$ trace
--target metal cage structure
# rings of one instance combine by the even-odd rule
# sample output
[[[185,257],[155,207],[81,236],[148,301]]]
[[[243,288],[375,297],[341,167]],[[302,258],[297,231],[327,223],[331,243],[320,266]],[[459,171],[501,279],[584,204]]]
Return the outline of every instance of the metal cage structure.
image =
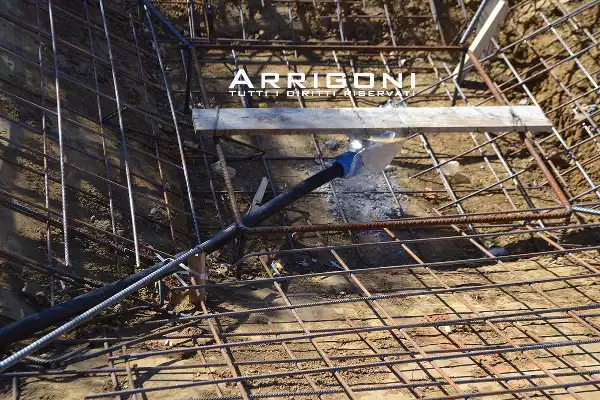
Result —
[[[233,399],[268,398],[452,399],[471,398],[596,398],[599,389],[600,284],[600,144],[598,99],[600,94],[599,1],[523,0],[510,3],[508,17],[480,57],[468,50],[487,2],[352,0],[193,1],[7,0],[0,8],[0,285],[6,326],[23,317],[10,308],[33,314],[159,263],[184,264],[177,272],[150,284],[139,284],[76,317],[2,349],[3,397],[170,398]],[[240,218],[252,208],[258,190],[263,203],[327,167],[346,144],[340,135],[206,137],[193,132],[192,108],[291,107],[395,107],[511,105],[538,105],[554,125],[547,134],[470,132],[411,136],[390,166],[372,179],[355,182],[336,180],[316,190],[257,227],[240,227]],[[257,83],[261,72],[306,74],[332,72],[343,73],[348,90],[308,96],[300,86],[283,81],[281,92],[249,96],[231,92],[230,81],[241,68]],[[381,96],[360,96],[352,78],[361,72],[415,75],[415,88]],[[205,240],[232,223],[240,230],[235,241],[206,257],[206,279],[198,285],[186,264]],[[187,302],[187,293],[196,289],[206,290],[207,299],[194,306]]]

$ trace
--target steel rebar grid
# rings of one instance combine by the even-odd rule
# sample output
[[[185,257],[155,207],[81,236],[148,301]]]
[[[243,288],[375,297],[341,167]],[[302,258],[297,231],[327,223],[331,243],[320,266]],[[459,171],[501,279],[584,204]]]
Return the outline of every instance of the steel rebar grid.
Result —
[[[548,370],[544,372],[535,373],[536,379],[546,378],[550,375],[546,372],[551,372],[555,379],[562,379],[562,377],[570,377],[577,376],[577,372],[585,376],[589,376],[590,381],[580,381],[572,384],[574,387],[569,389],[569,382],[541,385],[541,387],[537,388],[528,387],[522,388],[510,382],[512,375],[506,375],[503,371],[499,371],[496,366],[485,360],[479,360],[477,353],[471,354],[465,356],[458,352],[457,351],[456,356],[457,359],[467,359],[474,363],[480,362],[480,370],[493,381],[501,383],[497,388],[504,388],[504,394],[521,393],[523,397],[527,398],[529,394],[533,395],[532,391],[543,391],[543,393],[551,393],[552,388],[567,388],[574,397],[580,396],[576,391],[578,386],[585,385],[594,385],[595,383],[593,376],[596,371],[591,369],[582,372],[578,370],[578,366],[574,364],[570,364],[565,371],[558,370],[559,367],[553,367],[558,369],[555,371]],[[416,381],[409,383],[398,383],[375,385],[368,385],[360,386],[360,383],[353,383],[358,381],[352,376],[347,376],[346,379],[353,386],[352,390],[357,392],[381,390],[394,390],[392,388],[413,390],[413,393],[423,393],[421,389],[432,387],[443,387],[451,393],[453,392],[451,384],[445,380],[439,380],[439,377],[422,380],[417,379]],[[507,181],[503,181],[504,178],[497,174],[496,170],[493,168],[494,164],[493,160],[489,158],[489,154],[485,152],[490,147],[483,146],[479,146],[477,142],[475,142],[475,147],[472,151],[479,149],[483,150],[482,156],[480,159],[484,161],[490,170],[490,178],[495,178],[496,181],[499,181],[498,186],[502,195],[507,198],[507,204],[516,206],[515,209],[517,209],[519,201],[519,194],[524,198],[529,197],[533,197],[530,190],[526,187],[530,185],[519,185],[516,189],[518,190],[510,190],[516,188],[506,187],[503,182],[510,182],[511,178]],[[463,208],[466,215],[475,214],[484,210],[473,208],[473,205],[468,204],[471,198],[479,198],[478,194],[494,193],[490,190],[482,190],[489,187],[490,183],[488,182],[480,187],[471,189],[466,192],[464,196],[454,196],[454,185],[449,182],[447,186],[445,184],[445,190],[449,192],[449,194],[452,202],[461,199],[460,203],[466,203]],[[593,224],[588,225],[582,222],[578,224],[572,224],[574,223],[567,224],[565,223],[557,225],[549,222],[552,226],[541,225],[538,227],[531,227],[517,223],[513,224],[507,224],[509,225],[508,229],[519,230],[524,227],[527,229],[521,235],[527,236],[527,230],[531,229],[532,229],[531,234],[536,235],[541,238],[544,237],[554,243],[555,246],[559,244],[552,240],[552,236],[540,236],[547,233],[553,235],[553,232],[558,231],[564,228],[568,228],[570,226],[579,226],[579,229],[588,226],[592,228]],[[394,353],[384,353],[378,354],[376,349],[379,341],[380,342],[384,339],[375,337],[371,339],[363,333],[361,333],[362,337],[356,334],[352,337],[357,343],[361,343],[361,346],[367,346],[370,350],[369,358],[379,358],[383,364],[386,359],[384,366],[388,367],[395,364]],[[249,396],[254,397],[267,396],[271,395],[279,397],[284,397],[292,395],[290,391],[280,390],[278,393],[276,390],[265,393],[252,393],[257,391],[249,384],[252,382],[252,378],[248,378],[243,374],[238,377],[219,379],[220,378],[215,379],[215,374],[207,381],[206,385],[214,386],[218,382],[246,382],[250,392]],[[299,390],[295,393],[301,393],[315,396],[319,394],[328,395],[339,393],[339,389],[325,389],[329,383],[325,382],[318,373],[312,373],[316,380],[313,379],[313,384],[307,381],[302,381],[304,386],[310,387],[310,390]],[[570,247],[567,249],[560,250],[556,247],[554,247],[558,253],[554,254],[561,254],[566,256],[569,258],[577,257],[574,253],[583,254],[592,259],[596,256],[590,252],[595,249],[592,247]],[[444,327],[447,326],[448,322],[444,322],[445,320],[434,322],[434,324],[430,327],[433,327],[433,332],[441,338],[445,338],[451,342],[454,341],[451,339],[457,340],[459,334],[453,331],[447,334]],[[475,232],[470,232],[466,234],[462,233],[466,236],[460,236],[463,240],[471,242],[472,241],[480,246],[479,239],[481,238],[485,238],[489,232],[498,231],[505,228],[491,229],[491,226],[487,228],[482,228],[485,233],[480,234],[474,224],[470,228],[476,228]],[[495,145],[498,144],[498,150],[494,150],[502,154],[498,157],[507,167],[507,169],[512,168],[512,165],[517,161],[513,158],[504,156],[504,152],[502,149],[502,145],[503,141],[502,138],[494,138],[490,137],[485,139],[485,141]],[[298,357],[297,351],[304,352],[301,345],[302,339],[307,335],[298,335],[298,337],[290,339],[284,335],[280,338],[284,340],[290,351]],[[338,68],[338,66],[342,66],[349,67],[354,74],[356,68],[360,68],[359,63],[354,63],[351,58],[349,62],[341,62],[341,59],[345,57],[343,54],[339,55],[336,54],[337,61],[331,64],[330,65],[334,68]],[[219,199],[218,197],[220,192],[216,190],[213,184],[211,182],[211,193],[214,203],[220,221],[232,217],[230,216],[222,216],[220,210],[224,209],[219,206]],[[461,321],[465,322],[468,327],[472,329],[469,321],[462,318],[465,314],[465,311],[448,311],[450,316],[459,318],[450,326],[462,326]],[[571,341],[570,337],[564,336],[559,332],[558,335],[566,340],[563,344],[553,348],[555,349],[572,346],[577,351],[585,353],[587,351],[583,348],[576,347],[577,341]],[[430,282],[422,280],[421,286],[427,288],[431,288],[447,290],[447,293],[459,293],[463,291],[462,289],[459,290],[452,285],[447,289],[443,289],[443,286],[438,285],[434,286]],[[407,357],[407,353],[403,355],[408,358],[402,363],[410,363],[413,358],[417,360],[421,358],[423,362],[427,363],[427,360],[438,362],[442,362],[442,360],[435,359],[431,360],[427,357],[423,357],[423,355],[414,351]],[[282,378],[293,375],[297,372],[289,368],[283,371],[272,374],[265,374],[263,379],[271,379],[278,376]],[[436,158],[440,157],[437,155],[440,151],[435,149],[435,142],[428,143],[423,141],[423,144],[426,148],[429,156]],[[137,374],[136,367],[129,367],[129,369],[124,368],[114,373],[116,373],[120,376],[131,378],[131,376]],[[469,390],[468,385],[472,383],[470,379],[457,379],[453,378],[451,381],[460,386],[461,391]],[[164,388],[156,387],[147,388],[136,383],[134,391],[138,393],[148,390],[148,394],[153,393],[149,390],[160,390],[165,390]],[[532,378],[525,377],[517,364],[513,369],[516,373],[515,376],[523,376],[523,383],[527,383],[532,386],[533,384]],[[353,244],[344,244],[338,248],[336,245],[330,246],[326,249],[327,253],[332,251],[336,253],[339,252],[344,251],[344,246],[351,246],[348,248],[352,249]],[[303,364],[299,366],[295,363],[305,363],[309,361],[300,361],[289,358],[290,353],[282,354],[281,356],[282,360],[288,359],[299,370],[302,368]],[[554,282],[563,282],[567,283],[572,280],[578,282],[574,275],[565,276],[556,276]],[[411,266],[409,264],[406,269],[411,276],[419,277],[418,269],[420,264],[415,264]],[[536,201],[530,199],[527,205],[525,205],[523,209],[533,213],[540,212],[537,207],[532,206]],[[426,344],[427,343],[422,336],[417,333],[413,332],[411,336],[418,345]],[[351,327],[357,323],[359,327],[363,323],[363,319],[359,319],[354,322],[346,322],[341,320],[337,321],[338,325],[347,325]],[[478,395],[483,396],[492,396],[497,395],[502,392],[497,390],[493,391],[488,390],[479,392]],[[272,188],[276,191],[276,185],[272,180],[278,178],[278,172],[273,172],[269,173],[267,170]],[[220,387],[216,385],[217,395],[221,397],[229,393],[227,387]],[[26,385],[27,379],[23,378],[22,380],[21,377],[18,381],[14,380],[16,386],[15,393],[19,393],[19,385]],[[590,272],[587,274],[582,274],[580,279],[594,279],[594,274],[593,269],[585,268]],[[483,251],[484,256],[480,259],[483,261],[487,259],[493,262],[498,259],[503,260],[502,256],[495,258],[484,252]],[[557,362],[562,363],[565,358],[563,355],[549,354],[546,356],[557,360]],[[215,321],[223,320],[227,314],[222,312],[218,312],[213,314]],[[482,343],[488,343],[494,337],[487,335],[484,330],[480,335],[484,335],[481,339]],[[538,309],[532,309],[531,318],[539,318],[539,315],[544,315],[543,313],[536,315],[539,312],[545,308]],[[453,374],[453,366],[442,365],[441,367],[442,371],[448,371],[449,374]],[[313,328],[317,322],[315,321],[307,322],[302,319],[308,325],[311,332],[315,332],[318,330]],[[556,324],[553,320],[548,320],[552,322],[543,321],[553,329],[560,332]],[[213,373],[222,371],[226,365],[213,365]],[[487,355],[493,355],[497,354],[502,357],[503,351],[497,351],[493,348],[490,348],[490,353]],[[233,365],[236,365],[236,360],[238,357],[242,357],[243,352],[233,353]],[[451,241],[456,241],[457,239],[448,235],[448,239],[444,239],[444,236],[440,236],[440,242]],[[383,310],[378,311],[384,311],[392,306],[394,310],[396,305],[389,303],[382,304]],[[250,343],[246,344],[243,342],[235,346],[241,349],[246,348],[250,349]],[[209,346],[206,351],[208,354],[203,355],[203,357],[215,358]],[[350,24],[349,20],[342,22],[342,19],[338,18],[340,29],[344,29],[344,24]],[[342,361],[336,356],[329,355],[330,359],[335,361],[337,365],[333,368],[338,368],[337,363]],[[364,303],[365,301],[360,297],[349,299],[356,303]],[[391,195],[394,200],[398,201],[398,193],[394,194],[394,189],[390,187]],[[287,163],[295,162],[292,156],[281,160],[282,162]],[[436,267],[436,263],[424,262],[425,268]],[[527,344],[524,346],[520,346],[516,348],[518,353],[528,349]],[[432,164],[437,167],[439,179],[444,180],[443,174],[439,174],[439,162],[437,165],[434,161]],[[456,341],[450,346],[457,349],[461,347],[460,341]],[[313,274],[299,274],[298,279],[303,278],[310,278]],[[445,82],[450,82],[453,78],[447,79],[440,78],[439,85],[441,85]],[[356,276],[355,272],[350,271],[339,275],[350,276]],[[170,121],[169,117],[163,116],[157,118],[163,121],[158,123],[164,123],[164,121]],[[436,294],[431,294],[436,298],[441,299],[438,301],[446,301],[441,297],[441,294],[436,292]],[[548,252],[536,250],[532,254],[538,254],[542,256]],[[322,151],[319,147],[316,147],[317,155],[322,156],[324,155]],[[284,15],[291,15],[291,8],[288,3],[288,7]],[[491,277],[486,276],[484,272],[477,272],[481,277],[486,279]],[[528,338],[529,343],[535,343],[536,341],[535,336]],[[226,334],[218,333],[218,337],[225,341]],[[359,104],[363,101],[352,97],[351,101]],[[517,295],[511,291],[510,293],[502,291],[502,293],[507,293],[507,296],[511,297]],[[308,304],[306,308],[315,308],[320,306],[316,304],[312,305]],[[341,261],[332,255],[333,259],[339,263],[344,264],[344,259]],[[468,291],[476,293],[478,292],[477,287],[473,287]],[[455,265],[459,265],[461,261],[458,257],[457,259],[453,260]],[[368,297],[363,297],[367,302],[375,300],[377,299]],[[393,330],[382,327],[381,332],[390,332]],[[204,344],[199,344],[197,349],[202,349],[208,347]],[[238,161],[232,160],[234,161],[227,160],[228,163],[232,163],[233,166],[237,165]],[[228,284],[221,285],[217,282],[214,287],[227,287]],[[263,156],[262,161],[265,167],[267,166],[267,159]],[[304,369],[301,374],[307,376],[311,373]],[[167,329],[174,329],[174,332],[183,328],[177,326]],[[326,353],[335,354],[334,350],[327,348]],[[323,369],[323,374],[331,374],[331,370]],[[147,104],[140,107],[145,110],[149,110],[150,108]],[[158,186],[161,190],[165,189],[162,186],[163,184],[161,179]],[[290,310],[298,308],[298,304],[292,304]],[[427,319],[422,314],[416,318],[420,320]],[[336,8],[341,11],[340,6],[343,2],[336,3]],[[314,144],[319,145],[319,139],[318,137],[314,139]],[[236,181],[230,181],[231,187],[235,188]],[[522,287],[531,284],[541,284],[537,282],[535,283],[523,283]],[[205,165],[208,171],[208,163],[206,158],[204,155]],[[271,164],[278,162],[277,160],[269,160],[268,163]],[[427,372],[428,368],[418,368],[423,372]],[[334,327],[333,333],[341,334],[341,331],[337,330],[337,332]],[[467,97],[471,98],[476,97],[467,92]],[[501,278],[500,282],[504,281],[505,283],[509,283],[505,278]],[[159,326],[163,325],[169,321],[165,321],[157,324]],[[460,92],[464,94],[465,90],[459,86]],[[542,190],[541,193],[544,194],[550,193],[546,190]],[[342,365],[338,370],[342,371],[346,368]],[[143,54],[152,54],[152,49]],[[149,118],[157,117],[157,114],[152,114]],[[507,333],[511,339],[515,334]],[[367,367],[363,366],[355,368],[359,369],[365,369]],[[152,152],[155,150],[149,146],[148,150]],[[568,246],[571,244],[568,240],[564,245]],[[504,359],[506,363],[510,364],[512,361]],[[401,240],[400,245],[408,246]],[[475,193],[475,195],[465,198],[471,193]],[[235,202],[231,204],[235,207],[239,207]],[[279,282],[275,277],[271,282]],[[384,297],[376,301],[386,301]],[[591,353],[585,357],[593,357],[593,353]],[[465,396],[474,394],[469,392],[470,393],[464,393]],[[246,281],[241,281],[246,283],[254,280],[251,279]],[[513,195],[516,194],[518,195],[514,198],[508,196]],[[272,256],[276,256],[278,252],[273,252]],[[575,317],[571,315],[567,318],[574,319]],[[129,20],[126,21],[125,27],[129,24]],[[435,271],[434,274],[440,274],[440,271]],[[520,282],[528,282],[528,280],[520,280]],[[442,276],[446,276],[446,273],[441,272]],[[503,139],[510,139],[510,136],[507,136]],[[140,25],[136,22],[141,29],[144,25]],[[291,278],[290,281],[294,282],[295,278]],[[536,329],[535,325],[531,325],[534,330]],[[105,181],[110,185],[113,185],[109,181]],[[231,191],[224,190],[231,195]],[[515,258],[519,255],[518,253],[514,254]],[[461,393],[457,393],[456,396],[461,396]],[[486,289],[482,289],[481,292],[484,293]],[[405,318],[404,316],[399,316],[400,319]],[[525,322],[529,321],[533,321],[533,319],[529,320],[524,320]],[[519,338],[519,340],[525,340],[524,336],[523,338]],[[150,354],[146,357],[151,357],[154,355]],[[312,361],[316,361],[320,359],[319,357]],[[512,176],[509,171],[507,176]],[[281,342],[276,342],[279,347]],[[189,19],[193,22],[193,16]],[[360,282],[364,282],[362,276]],[[478,189],[483,191],[477,193]],[[419,245],[417,241],[414,246]],[[479,251],[488,250],[484,248]],[[435,354],[435,348],[433,349],[433,354]],[[566,310],[567,313],[573,310]],[[484,381],[489,378],[485,378],[481,381]],[[568,17],[564,19],[568,22]],[[286,66],[291,64],[288,64],[286,59]],[[545,156],[545,152],[540,153]],[[417,225],[417,227],[418,233],[420,231]],[[584,316],[583,316],[580,318],[589,318]],[[370,341],[373,346],[369,346]],[[359,356],[359,354],[354,354],[354,356]],[[295,65],[302,66],[299,64],[292,64]],[[182,101],[183,104],[182,98],[177,101]],[[378,271],[375,268],[373,272]],[[475,383],[477,384],[477,379],[475,379]],[[115,16],[120,14],[114,13]],[[468,148],[463,150],[464,153]],[[297,332],[302,334],[303,331]],[[246,32],[242,35],[246,36]],[[365,272],[368,268],[364,268]],[[430,354],[428,350],[426,354]],[[403,353],[395,353],[399,355]],[[562,366],[566,364],[558,364]],[[496,371],[492,370],[496,367]],[[315,387],[319,387],[318,391]],[[185,69],[185,64],[182,65]],[[447,264],[452,266],[452,263]],[[326,304],[321,305],[326,307]],[[503,326],[503,329],[508,329]],[[544,361],[536,361],[539,362],[546,362]],[[205,394],[204,396],[211,397]],[[335,271],[341,273],[342,271]],[[318,340],[321,342],[322,338]],[[360,350],[361,352],[367,350]],[[402,382],[401,380],[395,382]],[[442,394],[437,396],[444,396]],[[113,19],[109,18],[112,22]],[[242,19],[243,17],[243,11],[242,13]],[[119,20],[116,17],[115,20]],[[205,68],[204,64],[202,68]],[[201,93],[205,93],[203,90]],[[231,153],[231,150],[227,151]],[[157,193],[157,197],[160,197]],[[171,211],[171,208],[167,209]],[[342,228],[346,230],[346,227]],[[347,255],[343,258],[347,258]],[[351,268],[355,268],[353,265]],[[434,315],[431,317],[435,317],[435,313]],[[581,316],[583,314],[577,314]],[[385,344],[385,341],[381,342]],[[106,373],[109,373],[107,369]],[[341,373],[345,375],[345,372]],[[235,398],[234,396],[229,398]],[[539,370],[542,371],[541,367]],[[361,248],[360,246],[356,248]],[[439,264],[440,266],[444,264]],[[285,276],[281,278],[286,278]],[[568,277],[573,276],[573,278]],[[484,355],[488,353],[483,353]],[[480,384],[484,382],[479,382]],[[306,223],[307,226],[310,226]],[[163,112],[167,110],[163,110]],[[400,159],[401,163],[402,159]],[[415,258],[411,256],[411,258]],[[368,312],[372,312],[372,310]]]

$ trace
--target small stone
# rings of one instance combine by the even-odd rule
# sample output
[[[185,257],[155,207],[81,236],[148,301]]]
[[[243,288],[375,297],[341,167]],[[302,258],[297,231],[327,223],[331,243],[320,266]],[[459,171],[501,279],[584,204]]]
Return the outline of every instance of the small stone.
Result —
[[[527,105],[528,103],[528,99],[524,98],[525,99],[521,99],[518,104],[521,105]]]
[[[325,147],[329,150],[335,150],[339,145],[338,141],[334,139],[331,139],[325,142]]]
[[[448,162],[440,167],[440,168],[442,172],[445,176],[453,176],[457,174],[460,168],[460,163],[457,161],[453,160]]]
[[[90,218],[90,221],[93,222],[96,220],[96,216],[94,215],[93,214]]]
[[[388,165],[384,168],[384,172],[391,172],[396,171],[396,167],[392,165]]]
[[[160,214],[160,209],[158,208],[152,208],[150,211],[149,215],[152,216],[156,216]]]

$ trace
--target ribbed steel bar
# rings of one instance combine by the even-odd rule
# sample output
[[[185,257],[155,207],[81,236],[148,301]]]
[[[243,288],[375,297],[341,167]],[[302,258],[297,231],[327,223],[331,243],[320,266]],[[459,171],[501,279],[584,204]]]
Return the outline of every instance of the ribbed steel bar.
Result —
[[[47,127],[46,113],[42,110],[41,117],[41,124],[43,135],[43,151],[44,155],[43,159],[44,173],[44,204],[47,210],[50,206],[49,185],[48,159],[47,158],[48,147],[46,135]],[[38,34],[39,46],[39,50],[38,50],[40,66],[40,93],[42,100],[42,107],[45,107],[45,79],[43,71],[43,44],[40,36]],[[48,265],[52,265],[52,236],[50,222],[46,222],[46,235],[47,261]],[[49,277],[50,291],[50,301],[51,305],[54,305],[55,299],[55,274],[52,272]],[[38,1],[36,0],[36,21],[38,28],[41,26],[40,12],[39,8]]]
[[[61,102],[60,79],[58,65],[58,56],[55,35],[54,21],[52,9],[52,0],[48,0],[48,8],[51,31],[54,68],[55,92],[57,123],[59,150],[59,157],[61,188],[61,200],[62,222],[63,240],[65,265],[69,268],[70,264],[69,239],[68,230],[67,207],[66,185],[65,162],[66,155],[65,154],[63,134],[63,120],[61,108]],[[45,67],[40,62],[40,70]]]
[[[157,159],[157,166],[159,175],[163,190],[163,195],[164,203],[168,206],[166,210],[173,247],[177,247],[177,241],[175,235],[175,229],[173,223],[172,213],[170,205],[169,195],[167,188],[168,183],[165,178],[162,164],[159,157],[161,157],[158,143],[156,139],[156,130],[154,121],[150,120],[150,128],[153,139],[154,148]],[[134,23],[132,17],[130,17],[130,27],[137,53],[140,75],[144,78],[146,75],[138,41]],[[147,109],[151,108],[147,86],[144,79],[143,79],[144,101]]]
[[[109,182],[111,180],[108,157],[107,156],[106,139],[102,135],[102,147],[104,162],[104,166],[107,183],[108,206],[110,215],[112,232],[113,234],[113,242],[115,246],[115,260],[117,272],[119,275],[121,272],[121,268],[117,246],[117,235],[112,188]],[[89,16],[87,0],[83,0],[84,12],[85,17],[88,24],[88,28],[87,32],[90,43],[90,49],[92,56],[95,53],[93,37],[89,23]],[[100,132],[102,133],[104,129],[101,98],[98,94],[96,97],[98,112],[98,119],[100,123]],[[99,87],[97,67],[95,57],[92,60],[92,67],[95,87],[99,92]]]
[[[193,198],[191,192],[190,182],[183,149],[183,141],[182,141],[177,120],[177,116],[166,73],[164,67],[159,49],[156,43],[156,34],[151,21],[150,12],[152,8],[145,4],[146,13],[146,17],[154,45],[162,76],[165,89],[165,93],[167,97],[175,130],[175,134],[179,150],[185,186],[186,188],[193,228],[196,236],[197,243],[198,245],[201,241]],[[191,74],[190,70],[187,75]]]
[[[248,228],[244,229],[245,232],[263,234],[287,233],[300,232],[328,232],[354,230],[366,230],[382,228],[388,228],[407,227],[461,224],[470,224],[476,222],[488,222],[521,221],[563,219],[571,215],[571,211],[562,211],[538,214],[516,211],[503,211],[503,212],[484,214],[486,213],[479,213],[459,215],[433,217],[411,218],[396,220],[387,220],[359,223],[336,223],[326,224],[262,227]]]
[[[108,33],[108,27],[105,15],[103,0],[98,0],[99,2],[102,20],[104,28],[106,43],[111,69],[114,88],[114,96],[117,109],[119,125],[121,136],[121,148],[124,165],[129,205],[131,226],[135,257],[135,263],[136,267],[140,267],[139,241],[137,232],[137,228],[135,206],[132,188],[133,187],[130,170],[130,159],[127,150],[126,136],[118,87],[116,69],[110,42],[110,37]]]

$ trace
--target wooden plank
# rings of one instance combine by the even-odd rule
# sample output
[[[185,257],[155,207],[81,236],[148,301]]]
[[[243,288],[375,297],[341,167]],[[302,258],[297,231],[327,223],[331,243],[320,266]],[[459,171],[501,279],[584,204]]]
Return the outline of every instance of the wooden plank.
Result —
[[[203,276],[206,276],[205,266],[205,262],[206,258],[205,253],[197,254],[191,256],[188,260],[189,268]],[[205,300],[206,294],[205,288],[193,288],[189,290],[189,299],[190,303],[200,306],[201,302]],[[205,284],[206,280],[194,274],[190,274],[190,280],[192,285],[200,285]]]
[[[487,17],[483,26],[479,29],[477,34],[470,46],[469,49],[479,59],[490,44],[492,38],[496,36],[500,27],[504,23],[509,11],[508,0],[499,0],[491,12]]]
[[[506,2],[506,0],[489,0],[483,10],[477,22],[476,30],[475,31],[475,36],[482,30],[483,30],[490,17],[494,12],[499,2]]]
[[[291,134],[313,134],[317,133],[357,135],[380,133],[387,131],[393,131],[399,134],[453,132],[549,132],[552,124],[537,106],[490,106],[484,107],[385,108],[279,108],[195,109],[193,113],[195,132],[204,135],[248,134],[252,135]]]
[[[498,0],[492,8],[489,3],[484,10],[488,11],[482,14],[479,20],[479,24],[476,37],[470,45],[469,49],[479,60],[490,46],[491,40],[494,36],[495,37],[500,27],[504,22],[509,11],[508,0]],[[464,75],[471,66],[469,57],[465,55],[464,64]],[[453,74],[457,74],[459,69],[459,65],[457,65]]]

